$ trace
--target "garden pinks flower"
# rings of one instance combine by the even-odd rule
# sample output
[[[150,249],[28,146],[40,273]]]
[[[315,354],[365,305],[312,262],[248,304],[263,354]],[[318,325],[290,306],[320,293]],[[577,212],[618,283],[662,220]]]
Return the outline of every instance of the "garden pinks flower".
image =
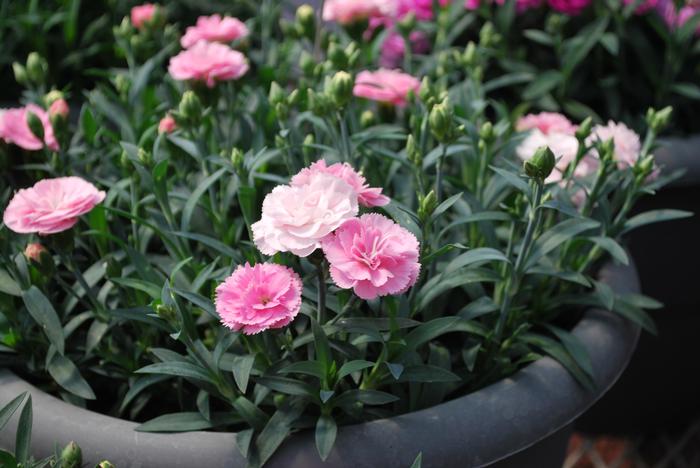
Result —
[[[54,151],[59,151],[59,146],[54,134],[49,115],[45,110],[34,104],[28,104],[26,107],[9,109],[5,110],[0,116],[0,137],[7,142],[18,146],[26,150],[34,151],[42,149],[45,146]],[[43,127],[44,139],[43,143],[32,131],[27,121],[29,112],[33,114],[41,121]]]
[[[360,298],[368,300],[391,294],[401,294],[409,289],[416,281],[420,272],[419,253],[419,243],[413,234],[391,220],[379,214],[371,213],[347,221],[332,234],[323,239],[322,244],[323,251],[330,264],[331,277],[338,287],[346,289],[352,288]]]
[[[314,176],[319,173],[323,173],[332,175],[341,179],[351,186],[357,194],[359,204],[366,207],[373,207],[386,205],[390,202],[389,198],[381,194],[383,188],[373,187],[369,187],[364,176],[357,172],[347,163],[337,163],[329,165],[323,160],[319,160],[304,169],[292,178],[290,185],[295,186],[302,186],[310,183]]]
[[[190,48],[199,41],[214,42],[230,42],[248,36],[249,31],[246,25],[237,18],[227,16],[223,17],[217,14],[210,16],[202,16],[198,18],[195,26],[188,27],[180,42],[183,48]]]
[[[425,21],[433,19],[434,14],[433,9],[433,0],[398,0],[397,17],[401,18],[410,13],[413,12],[418,20]],[[441,7],[448,5],[450,0],[439,0],[438,5]]]
[[[378,17],[381,18],[394,15],[396,11],[396,0],[326,0],[323,6],[323,21],[333,21],[345,25]]]
[[[142,29],[149,23],[154,20],[155,17],[158,12],[159,6],[155,4],[150,3],[146,3],[141,5],[133,7],[131,10],[130,15],[132,25],[137,29]]]
[[[548,4],[552,9],[570,16],[575,16],[581,13],[584,9],[590,5],[591,0],[548,0]]]
[[[575,133],[577,127],[565,116],[559,113],[547,112],[541,112],[537,114],[528,114],[517,120],[516,127],[517,131],[524,131],[533,129],[537,129],[546,135],[552,133],[562,133],[572,135]]]
[[[335,230],[345,221],[357,215],[358,211],[358,194],[349,184],[340,178],[326,173],[318,172],[311,175],[304,185],[281,185],[274,188],[265,198],[263,202],[261,219],[252,225],[255,246],[265,255],[273,255],[278,252],[290,252],[301,257],[306,257],[321,246],[321,239]]]
[[[218,43],[211,43],[200,41],[190,48],[171,58],[168,69],[170,74],[174,79],[182,81],[197,81],[204,82],[208,87],[212,88],[220,81],[236,80],[246,74],[249,69],[248,61],[244,55],[226,45]]]
[[[587,144],[591,145],[598,141],[603,142],[612,139],[614,143],[614,157],[617,162],[620,169],[634,166],[639,158],[641,151],[641,143],[639,135],[622,123],[616,123],[610,120],[607,125],[598,125],[593,128],[591,134],[587,140]],[[590,152],[597,157],[598,155],[597,150],[594,149]]]
[[[380,102],[394,105],[402,107],[407,104],[409,93],[417,93],[420,87],[420,81],[416,78],[398,70],[380,69],[376,71],[362,71],[357,75],[353,92],[356,97],[361,97]]]
[[[240,331],[245,334],[256,334],[268,329],[282,328],[290,323],[300,311],[301,303],[302,282],[298,274],[290,268],[277,264],[267,263],[251,266],[247,263],[238,267],[216,290],[215,308],[223,324],[234,331]]]
[[[395,68],[401,66],[406,50],[406,46],[404,38],[398,32],[392,31],[387,35],[382,44],[380,61],[380,65],[385,68]],[[430,43],[427,36],[421,31],[412,31],[409,37],[411,50],[413,53],[420,54],[426,53],[430,47]]]
[[[11,200],[4,212],[3,219],[4,224],[11,230],[17,233],[37,233],[41,236],[61,232],[71,228],[77,223],[80,216],[89,212],[105,199],[105,192],[99,190],[92,184],[79,177],[62,177],[51,179],[44,179],[36,183],[33,187],[19,190]]]

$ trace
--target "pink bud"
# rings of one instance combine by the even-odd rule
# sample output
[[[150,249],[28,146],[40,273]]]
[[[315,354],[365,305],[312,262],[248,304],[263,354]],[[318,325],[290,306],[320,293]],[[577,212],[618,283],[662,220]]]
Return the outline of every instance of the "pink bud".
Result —
[[[158,127],[158,133],[162,134],[165,133],[171,133],[176,130],[177,126],[175,119],[169,114],[160,120]]]
[[[49,108],[49,116],[52,117],[56,116],[60,116],[65,119],[69,116],[70,110],[67,102],[63,99],[59,99],[54,101]]]
[[[40,262],[40,257],[43,252],[47,252],[47,250],[42,244],[38,243],[29,243],[25,249],[24,254],[26,258],[35,262]]]

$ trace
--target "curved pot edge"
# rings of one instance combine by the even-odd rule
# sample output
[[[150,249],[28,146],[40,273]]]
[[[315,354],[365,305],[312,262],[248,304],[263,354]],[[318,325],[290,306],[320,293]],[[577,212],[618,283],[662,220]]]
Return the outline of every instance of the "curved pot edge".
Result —
[[[590,310],[572,332],[586,345],[596,373],[597,391],[590,393],[584,390],[559,363],[550,358],[542,358],[508,378],[475,392],[430,408],[386,419],[345,427],[339,432],[336,444],[326,464],[320,461],[313,443],[313,433],[300,433],[292,436],[268,463],[272,467],[290,466],[317,467],[352,466],[356,468],[376,466],[409,466],[419,451],[423,453],[424,466],[481,466],[493,463],[525,450],[569,424],[607,391],[624,369],[634,349],[640,328],[609,312]],[[77,408],[41,391],[6,370],[0,370],[0,406],[26,389],[31,392],[35,403],[34,452],[38,455],[52,453],[56,443],[63,444],[74,438],[82,445],[86,461],[95,462],[107,458],[118,466],[147,467],[189,467],[208,462],[214,466],[225,460],[228,465],[245,466],[245,461],[234,446],[235,434],[197,432],[174,434],[139,433],[132,430],[137,424]],[[637,292],[639,287],[634,267],[608,264],[599,275],[618,292]],[[0,436],[0,444],[11,445],[14,441],[15,420]],[[199,447],[193,454],[192,446]]]

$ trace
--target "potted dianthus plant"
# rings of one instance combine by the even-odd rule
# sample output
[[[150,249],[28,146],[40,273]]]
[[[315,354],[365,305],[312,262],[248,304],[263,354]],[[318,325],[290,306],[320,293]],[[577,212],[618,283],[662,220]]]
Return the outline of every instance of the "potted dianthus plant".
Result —
[[[640,328],[655,329],[645,310],[659,304],[639,293],[634,264],[621,243],[624,234],[642,225],[667,218],[660,212],[632,215],[637,199],[667,180],[654,161],[655,139],[670,118],[670,109],[648,111],[644,139],[621,124],[595,125],[589,117],[576,125],[561,114],[522,114],[489,97],[472,52],[456,47],[438,63],[430,54],[403,56],[404,70],[377,67],[377,44],[394,26],[409,35],[412,16],[371,2],[326,1],[322,11],[301,5],[294,19],[280,21],[281,5],[265,0],[259,15],[246,21],[224,15],[199,18],[174,45],[159,29],[168,27],[164,7],[148,5],[115,31],[117,45],[128,59],[126,68],[106,72],[108,79],[89,92],[74,125],[55,90],[1,116],[3,222],[0,232],[0,396],[0,446],[19,449],[2,455],[21,466],[75,440],[86,464],[108,459],[117,466],[334,466],[561,466],[569,424],[614,384],[633,351]],[[15,424],[6,424],[23,402],[22,391],[32,394]],[[151,57],[132,50],[133,43],[155,52]],[[26,422],[34,422],[30,446]]]

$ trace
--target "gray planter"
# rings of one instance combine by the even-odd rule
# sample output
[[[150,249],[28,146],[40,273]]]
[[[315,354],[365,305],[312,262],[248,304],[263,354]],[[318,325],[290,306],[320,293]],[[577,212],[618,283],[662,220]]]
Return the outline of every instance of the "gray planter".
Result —
[[[303,432],[295,435],[285,442],[267,466],[280,468],[351,467],[409,467],[419,452],[423,454],[423,467],[460,468],[490,465],[501,467],[561,467],[571,423],[613,385],[627,364],[639,337],[639,328],[614,314],[598,310],[589,310],[573,331],[589,352],[594,367],[597,390],[591,393],[583,389],[560,364],[549,358],[542,358],[512,376],[476,392],[427,409],[386,419],[340,428],[336,444],[327,462],[323,464],[318,457],[311,433]],[[155,434],[134,432],[135,424],[71,406],[37,389],[8,371],[0,371],[0,406],[24,390],[32,392],[34,407],[33,454],[43,456],[74,439],[83,449],[86,463],[91,464],[106,458],[120,468],[135,467],[162,468],[223,467],[244,467],[245,462],[236,449],[233,434],[196,432],[180,434]],[[635,268],[609,265],[601,271],[600,277],[617,292],[633,292],[639,290]],[[12,447],[16,420],[0,436],[0,446]]]

